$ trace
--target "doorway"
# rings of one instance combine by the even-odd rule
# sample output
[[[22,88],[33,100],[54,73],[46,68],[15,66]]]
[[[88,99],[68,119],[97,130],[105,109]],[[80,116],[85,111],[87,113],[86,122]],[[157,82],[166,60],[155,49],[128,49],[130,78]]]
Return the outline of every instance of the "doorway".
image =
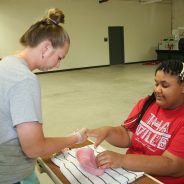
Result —
[[[110,65],[121,64],[125,63],[124,62],[124,27],[122,26],[109,26],[108,29],[108,35],[109,39],[108,37],[109,45],[109,51]]]

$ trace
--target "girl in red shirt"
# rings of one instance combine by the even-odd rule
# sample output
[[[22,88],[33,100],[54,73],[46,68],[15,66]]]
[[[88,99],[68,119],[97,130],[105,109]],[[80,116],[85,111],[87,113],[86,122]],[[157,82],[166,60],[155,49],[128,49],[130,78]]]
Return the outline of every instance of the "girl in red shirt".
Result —
[[[110,167],[113,168],[123,167],[123,168],[135,171],[143,171],[155,177],[164,183],[169,184],[184,184],[184,62],[170,60],[168,61],[163,61],[157,68],[155,72],[155,82],[154,93],[150,96],[140,100],[135,106],[124,123],[120,126],[116,127],[112,127],[108,126],[90,130],[88,130],[87,135],[96,138],[95,146],[97,146],[104,140],[115,146],[119,147],[128,148],[127,153],[126,154],[122,154],[111,151],[104,151],[97,156],[97,166],[105,169]]]

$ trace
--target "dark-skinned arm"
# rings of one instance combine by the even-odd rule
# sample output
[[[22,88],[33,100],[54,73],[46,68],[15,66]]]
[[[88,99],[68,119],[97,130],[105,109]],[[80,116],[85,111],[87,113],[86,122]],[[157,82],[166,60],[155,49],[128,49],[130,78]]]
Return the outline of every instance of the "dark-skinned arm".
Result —
[[[153,156],[134,154],[130,154],[124,155],[110,151],[104,151],[97,156],[97,163],[98,167],[104,168],[108,168],[112,167],[113,168],[117,168],[122,167],[129,170],[138,171],[144,171],[144,172],[152,175],[167,176],[177,177],[182,176],[184,175],[184,159],[176,156],[169,152],[170,151],[166,151],[160,156]]]
[[[131,134],[128,130],[121,126],[116,127],[106,126],[104,127],[102,127],[94,129],[88,129],[87,132],[87,136],[90,137],[95,137],[96,139],[95,144],[93,144],[97,147],[101,142],[105,140],[109,143],[115,146],[120,147],[129,147],[129,146],[131,143],[130,138],[131,140]]]

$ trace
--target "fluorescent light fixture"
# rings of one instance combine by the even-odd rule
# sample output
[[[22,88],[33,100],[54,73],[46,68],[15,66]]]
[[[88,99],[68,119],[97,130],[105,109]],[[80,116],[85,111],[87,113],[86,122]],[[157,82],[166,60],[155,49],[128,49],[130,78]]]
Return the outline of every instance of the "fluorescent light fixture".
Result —
[[[143,4],[149,4],[159,2],[163,1],[161,0],[141,0],[140,2]]]

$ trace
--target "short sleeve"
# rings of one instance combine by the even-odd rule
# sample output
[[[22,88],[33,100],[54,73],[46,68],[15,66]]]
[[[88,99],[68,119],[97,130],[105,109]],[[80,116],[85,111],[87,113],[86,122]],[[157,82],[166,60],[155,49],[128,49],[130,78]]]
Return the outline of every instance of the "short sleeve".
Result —
[[[30,78],[26,79],[17,83],[14,87],[10,89],[9,94],[10,103],[9,101],[10,106],[10,110],[12,121],[14,126],[21,123],[26,122],[35,121],[42,122],[41,107],[41,99],[39,82],[35,79],[31,79]]]
[[[138,114],[142,108],[144,104],[148,97],[147,97],[143,99],[140,99],[136,105],[134,106],[132,110],[128,116],[127,120],[125,121],[123,126],[127,129],[128,129],[133,132],[135,132],[136,128],[136,126],[134,126],[135,122],[136,119],[135,119]]]

